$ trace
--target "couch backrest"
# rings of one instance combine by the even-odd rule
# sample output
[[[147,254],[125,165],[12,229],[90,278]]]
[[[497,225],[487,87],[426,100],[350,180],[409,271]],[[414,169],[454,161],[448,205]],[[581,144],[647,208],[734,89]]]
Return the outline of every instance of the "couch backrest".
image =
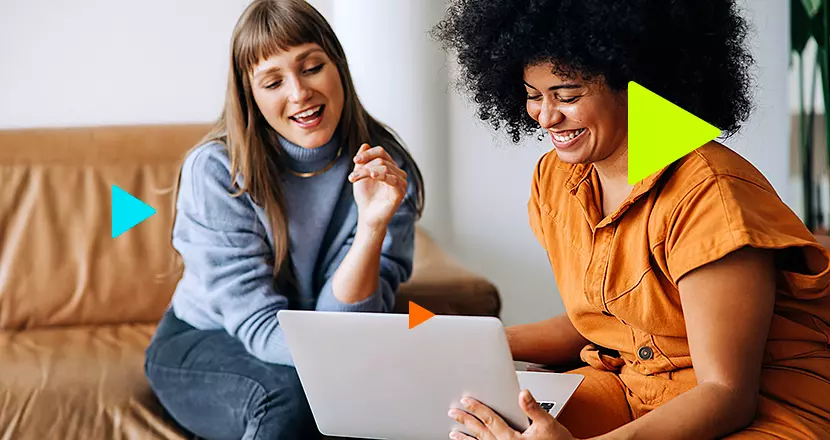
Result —
[[[184,155],[210,128],[206,125],[171,125],[44,129],[0,130],[0,329],[5,330],[65,325],[87,325],[132,322],[153,322],[158,320],[166,307],[181,273],[172,265],[175,255],[170,239],[173,215],[173,199],[170,191]],[[156,209],[155,215],[117,238],[111,238],[111,185],[118,186]]]

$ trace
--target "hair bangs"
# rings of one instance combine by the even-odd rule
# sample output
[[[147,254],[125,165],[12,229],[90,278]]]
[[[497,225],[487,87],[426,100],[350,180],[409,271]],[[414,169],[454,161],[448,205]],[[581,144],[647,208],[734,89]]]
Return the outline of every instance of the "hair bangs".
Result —
[[[315,43],[323,47],[322,37],[315,27],[316,22],[315,17],[310,17],[302,10],[295,8],[288,8],[278,2],[263,2],[250,12],[249,19],[236,42],[234,49],[234,59],[240,64],[236,66],[239,72],[251,72],[256,64],[278,53],[299,45],[310,43]]]

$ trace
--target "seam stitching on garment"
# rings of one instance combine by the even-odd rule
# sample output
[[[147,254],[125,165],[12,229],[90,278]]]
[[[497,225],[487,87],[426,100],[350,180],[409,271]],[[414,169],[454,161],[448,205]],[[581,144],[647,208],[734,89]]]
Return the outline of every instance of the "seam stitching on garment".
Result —
[[[716,177],[715,182],[718,188],[718,194],[721,201],[722,206],[729,230],[730,236],[732,238],[733,246],[739,241],[736,239],[731,217],[726,205],[726,201],[724,196],[724,192],[721,184],[721,180]]]
[[[664,235],[656,244],[652,246],[650,250],[652,255],[656,254],[655,250],[661,246],[662,246],[664,250],[663,254],[666,258],[665,259],[667,267],[668,269],[668,257],[665,252],[666,244],[666,238]],[[676,290],[678,287],[674,279],[673,280],[670,273],[665,273],[667,279]],[[662,269],[661,272],[662,274]]]
[[[592,170],[591,166],[587,164],[582,170],[582,174],[578,180],[572,184],[572,186],[567,190],[571,194],[575,194],[582,183],[589,178]],[[577,173],[577,166],[571,166],[569,176],[566,182],[566,186],[570,184],[574,178]]]
[[[186,369],[182,367],[171,367],[150,362],[145,362],[145,368],[149,366],[170,372],[173,372],[179,374],[185,374],[185,370],[188,372],[194,372],[211,376],[227,376],[235,378],[240,378],[250,382],[255,385],[255,389],[246,399],[249,408],[254,395],[254,391],[258,391],[264,395],[266,399],[270,399],[266,389],[258,380],[242,374],[224,371],[220,372],[195,369]],[[257,423],[257,425],[255,433],[257,433],[261,427],[261,419]]]
[[[666,355],[658,345],[654,335],[650,334],[650,338],[653,346],[660,354],[660,355],[675,369],[669,372],[670,373],[679,369],[679,367],[673,363],[669,356]]]
[[[666,262],[669,267],[671,259],[668,254],[669,253],[667,240],[669,235],[670,235],[669,228],[673,218],[675,218],[683,203],[688,198],[689,198],[696,189],[715,176],[707,176],[707,177],[694,185],[680,198],[675,206],[667,217],[665,225],[666,236],[663,240],[666,244]],[[674,280],[672,280],[673,284]]]
[[[540,210],[540,214],[542,214],[547,218],[556,223],[559,224],[557,218],[559,217],[552,215],[553,211],[548,204],[537,204],[538,207],[539,205]]]
[[[236,378],[243,378],[255,384],[263,393],[267,394],[266,388],[257,380],[249,376],[242,374],[226,371],[219,372],[196,369],[190,369],[182,367],[172,367],[150,362],[149,361],[146,365],[151,367],[182,374],[186,372],[192,372],[209,375],[213,375],[228,376]]]
[[[542,203],[543,198],[542,189],[544,187],[540,185],[542,174],[542,165],[549,153],[545,153],[537,162],[535,169],[535,174],[533,184],[536,188],[537,196],[534,202],[540,213],[541,214],[555,222],[558,220],[551,214],[552,210],[549,203]],[[559,171],[558,166],[557,168],[554,163],[554,171]]]
[[[829,346],[830,348],[830,334],[827,333],[819,324],[816,317],[812,315],[810,315],[810,317],[818,332],[820,332],[825,335],[824,336],[826,341],[825,342],[828,348]]]
[[[592,236],[591,251],[589,256],[588,263],[587,267],[583,274],[583,278],[582,293],[588,301],[587,288],[587,280],[589,276],[593,259],[595,253],[596,241],[596,234],[592,232]]]
[[[765,365],[764,368],[772,369],[775,370],[788,371],[807,376],[820,381],[826,384],[830,384],[830,380],[819,375],[813,372],[798,368],[780,365]]]
[[[665,228],[668,236],[668,230],[670,222],[672,218],[676,217],[677,213],[681,208],[681,206],[685,200],[691,196],[694,191],[707,182],[711,179],[716,177],[714,175],[710,175],[695,184],[679,199],[677,203],[672,209],[666,220]]]
[[[190,181],[191,189],[196,200],[204,200],[204,194],[195,194],[197,186],[195,179],[196,172],[197,168],[197,164],[200,159],[206,163],[207,159],[202,159],[202,157],[206,157],[207,152],[209,143],[203,146],[198,148],[193,152],[194,156],[191,163],[190,169]],[[202,215],[206,214],[201,209],[197,209],[197,214]]]
[[[722,189],[720,186],[720,178],[733,178],[753,185],[767,192],[769,192],[767,188],[765,188],[757,183],[741,177],[725,173],[714,173],[714,174],[707,176],[703,179],[691,187],[678,201],[677,205],[672,210],[667,218],[665,228],[668,235],[668,228],[670,220],[675,217],[683,202],[685,200],[699,187],[711,179],[715,179],[719,187],[719,194],[722,198]]]
[[[732,222],[727,209],[725,199],[723,195],[723,191],[719,177],[723,175],[715,174],[714,175],[708,176],[700,182],[699,182],[683,196],[672,211],[667,220],[666,229],[668,232],[668,222],[675,217],[677,212],[685,199],[689,197],[694,190],[704,183],[711,179],[715,179],[715,183],[718,187],[718,194],[724,210],[724,216],[726,219],[729,227],[728,234],[731,239],[733,244],[737,243],[735,236],[735,232],[733,229]],[[671,259],[667,254],[667,264],[669,264]]]
[[[712,172],[712,176],[719,177],[729,177],[737,179],[754,185],[766,192],[771,193],[770,189],[765,187],[758,183],[754,181],[730,172],[726,171],[719,171],[714,168],[711,164],[707,157],[700,152],[699,149],[694,150],[695,155],[699,157],[706,165],[708,169]]]
[[[606,300],[606,292],[607,280],[610,263],[610,258],[613,253],[614,239],[616,236],[617,231],[617,227],[614,226],[610,240],[609,247],[604,263],[604,268],[601,286],[602,309],[610,313],[610,311],[608,308]]]
[[[607,303],[609,304],[621,298],[635,289],[641,284],[644,278],[648,273],[654,270],[649,266],[640,276],[635,284],[628,288],[623,292],[617,296],[613,298],[608,300]]]
[[[650,247],[650,249],[652,256],[655,252],[655,248],[656,249],[662,245],[665,247],[665,242],[666,238],[664,235],[657,243]]]

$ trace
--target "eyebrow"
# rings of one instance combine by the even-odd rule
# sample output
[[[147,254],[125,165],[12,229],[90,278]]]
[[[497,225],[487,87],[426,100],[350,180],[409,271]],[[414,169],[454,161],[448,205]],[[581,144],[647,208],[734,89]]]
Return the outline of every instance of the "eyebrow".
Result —
[[[303,52],[299,54],[295,57],[295,62],[300,62],[306,59],[312,54],[316,52],[323,52],[321,48],[314,47]],[[259,71],[254,74],[254,80],[260,75],[264,73],[268,73],[277,72],[281,70],[279,67],[273,66]]]
[[[317,47],[313,47],[301,53],[295,57],[295,61],[302,61],[310,55],[315,52],[323,52],[323,50],[322,49]]]
[[[554,85],[547,89],[550,91],[553,91],[563,89],[576,89],[582,87],[582,85],[578,84],[562,84],[558,85]],[[523,81],[525,86],[526,86],[532,89],[537,90],[537,89],[526,82]]]

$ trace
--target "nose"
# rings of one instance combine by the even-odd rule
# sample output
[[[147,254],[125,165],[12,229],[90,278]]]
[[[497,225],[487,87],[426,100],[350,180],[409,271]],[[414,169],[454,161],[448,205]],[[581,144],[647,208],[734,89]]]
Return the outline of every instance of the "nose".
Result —
[[[542,128],[548,130],[561,122],[564,118],[563,114],[556,105],[547,100],[545,100],[542,104],[538,119],[538,122]]]
[[[310,99],[313,94],[313,92],[304,82],[302,78],[294,77],[288,81],[290,89],[289,94],[289,99],[294,103],[302,103]]]

